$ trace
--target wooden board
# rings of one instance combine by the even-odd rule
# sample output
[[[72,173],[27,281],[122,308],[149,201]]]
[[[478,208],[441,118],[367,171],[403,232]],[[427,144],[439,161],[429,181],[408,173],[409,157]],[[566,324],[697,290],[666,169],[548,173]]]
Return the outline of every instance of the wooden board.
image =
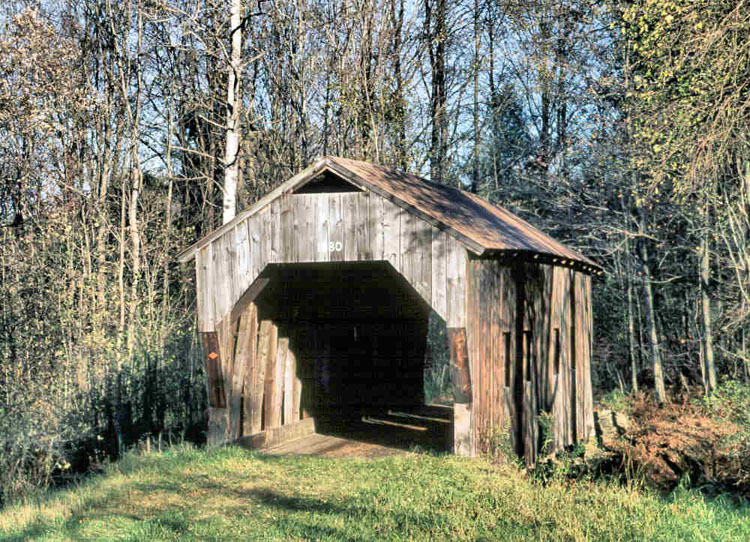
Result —
[[[253,391],[250,397],[251,403],[251,414],[250,429],[249,434],[257,433],[261,431],[263,426],[263,401],[266,388],[265,385],[265,379],[271,348],[271,339],[272,333],[275,328],[270,320],[261,320],[260,325],[258,348],[256,359],[256,363],[257,369],[254,373],[253,386]],[[274,339],[274,351],[275,349],[275,337]]]
[[[256,411],[260,410],[255,395],[257,391],[256,383],[260,369],[258,361],[258,334],[259,328],[256,305],[252,302],[246,310],[246,315],[243,315],[249,328],[244,338],[242,334],[238,340],[238,356],[245,358],[244,366],[245,370],[243,384],[243,411],[242,436],[260,432],[260,423],[253,425],[256,418]]]
[[[236,305],[253,299],[255,292],[248,293],[269,263],[292,263],[385,260],[405,277],[426,303],[433,304],[437,313],[454,327],[461,327],[464,321],[466,249],[454,237],[388,201],[367,192],[355,192],[340,194],[286,194],[215,240],[196,255],[199,326],[202,331],[212,331],[228,312],[233,311],[235,319],[244,308]]]

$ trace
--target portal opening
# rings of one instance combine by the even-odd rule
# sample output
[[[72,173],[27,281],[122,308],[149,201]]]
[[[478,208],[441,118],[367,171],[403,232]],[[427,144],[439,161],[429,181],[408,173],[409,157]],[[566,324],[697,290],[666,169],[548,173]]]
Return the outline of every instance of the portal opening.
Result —
[[[444,359],[447,355],[445,324],[405,279],[387,262],[339,263],[274,264],[263,274],[272,278],[255,301],[260,321],[269,320],[278,328],[279,339],[285,339],[296,360],[296,377],[301,384],[299,417],[315,417],[316,431],[349,439],[407,449],[414,446],[441,451],[450,450],[453,408],[448,399],[450,393],[445,388],[451,376]]]

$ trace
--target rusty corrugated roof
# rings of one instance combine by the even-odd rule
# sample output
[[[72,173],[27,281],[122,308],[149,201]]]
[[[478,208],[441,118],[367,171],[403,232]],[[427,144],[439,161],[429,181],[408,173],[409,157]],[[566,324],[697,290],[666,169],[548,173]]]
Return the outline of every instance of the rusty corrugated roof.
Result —
[[[576,261],[596,267],[600,267],[577,251],[564,245],[520,218],[472,193],[429,181],[414,175],[370,163],[335,157],[326,157],[334,164],[354,174],[367,184],[374,186],[437,220],[488,251],[520,251],[542,254]]]
[[[354,184],[371,190],[392,201],[396,204],[450,231],[472,251],[477,254],[512,252],[539,254],[563,261],[572,261],[598,269],[597,265],[579,252],[564,245],[508,211],[466,191],[433,182],[402,171],[366,162],[328,156],[321,159],[277,188],[248,209],[237,215],[235,219],[215,230],[178,255],[178,259],[183,262],[191,259],[197,250],[232,228],[238,222],[259,211],[282,194],[299,188],[327,171],[331,172]]]

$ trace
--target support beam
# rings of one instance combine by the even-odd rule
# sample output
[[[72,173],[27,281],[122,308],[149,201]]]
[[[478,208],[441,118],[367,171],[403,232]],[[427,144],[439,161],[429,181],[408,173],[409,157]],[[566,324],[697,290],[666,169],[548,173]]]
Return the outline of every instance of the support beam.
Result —
[[[453,452],[460,456],[474,456],[476,452],[472,426],[472,389],[466,333],[465,328],[447,328],[448,335],[454,392],[454,435]]]

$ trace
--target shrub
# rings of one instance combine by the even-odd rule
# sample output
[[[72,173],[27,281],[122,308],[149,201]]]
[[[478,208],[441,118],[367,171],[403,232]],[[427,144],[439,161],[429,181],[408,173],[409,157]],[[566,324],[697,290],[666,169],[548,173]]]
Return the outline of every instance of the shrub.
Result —
[[[738,394],[725,393],[712,400],[712,407],[697,403],[657,405],[655,401],[642,395],[637,396],[630,400],[632,423],[623,436],[611,445],[621,456],[626,473],[631,479],[642,477],[650,486],[664,490],[672,490],[686,477],[692,484],[705,489],[732,490],[750,498],[750,459],[746,429],[737,423],[735,415],[742,416],[740,406],[734,401]],[[727,415],[716,415],[720,410]]]

